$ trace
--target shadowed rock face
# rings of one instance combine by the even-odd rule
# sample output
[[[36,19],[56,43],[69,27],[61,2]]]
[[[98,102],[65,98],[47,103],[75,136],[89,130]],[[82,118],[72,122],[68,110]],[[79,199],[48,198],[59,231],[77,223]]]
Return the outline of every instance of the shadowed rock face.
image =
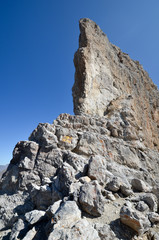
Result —
[[[84,114],[98,116],[106,116],[118,111],[123,115],[126,110],[132,113],[133,117],[133,122],[138,126],[136,131],[142,130],[142,136],[144,139],[146,145],[150,147],[159,149],[159,143],[158,139],[159,135],[159,93],[157,88],[149,77],[147,73],[139,63],[138,61],[133,61],[128,55],[124,53],[117,47],[109,42],[108,38],[102,31],[97,24],[89,19],[85,18],[80,20],[79,24],[80,28],[79,47],[74,57],[74,64],[76,69],[75,76],[75,82],[72,90],[74,105],[74,114],[79,115]]]

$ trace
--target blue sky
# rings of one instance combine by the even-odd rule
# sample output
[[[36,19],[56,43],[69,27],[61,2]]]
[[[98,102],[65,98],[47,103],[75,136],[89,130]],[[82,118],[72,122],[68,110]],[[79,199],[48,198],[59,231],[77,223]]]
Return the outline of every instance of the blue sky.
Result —
[[[74,73],[73,56],[78,47],[78,40],[79,32],[78,21],[80,18],[87,17],[95,21],[107,35],[110,41],[119,47],[132,58],[139,61],[148,72],[155,84],[159,86],[159,0],[136,0],[132,1],[124,0],[67,0],[61,0],[57,1],[51,0],[0,0],[0,79],[1,83],[0,92],[0,164],[4,164],[9,162],[12,156],[12,152],[16,143],[21,140],[27,140],[32,131],[37,126],[39,122],[47,122],[52,123],[55,118],[61,113],[68,113],[73,114],[72,94],[71,90],[74,80]]]

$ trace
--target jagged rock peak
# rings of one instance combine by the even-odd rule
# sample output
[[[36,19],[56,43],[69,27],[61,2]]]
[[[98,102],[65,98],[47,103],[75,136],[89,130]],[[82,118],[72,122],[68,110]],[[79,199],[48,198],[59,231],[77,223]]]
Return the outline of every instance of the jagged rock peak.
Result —
[[[142,137],[148,147],[159,149],[159,143],[158,139],[159,133],[159,91],[138,61],[132,60],[127,54],[122,52],[121,49],[110,43],[107,37],[96,23],[87,18],[84,18],[79,21],[80,30],[79,43],[79,48],[75,54],[74,59],[74,64],[76,69],[75,74],[75,82],[72,89],[74,106],[74,114],[79,115],[109,116],[116,112],[120,113],[122,117],[126,116],[128,111],[132,118],[133,123],[138,126],[138,130],[142,130]],[[129,124],[131,126],[130,121]]]

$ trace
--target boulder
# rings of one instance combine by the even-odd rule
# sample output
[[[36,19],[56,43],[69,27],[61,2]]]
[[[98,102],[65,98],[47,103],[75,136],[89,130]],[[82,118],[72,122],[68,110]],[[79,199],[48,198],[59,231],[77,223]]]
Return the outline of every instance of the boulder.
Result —
[[[97,181],[91,181],[93,182],[83,184],[83,185],[80,190],[79,197],[79,202],[82,209],[84,211],[90,214],[91,215],[96,217],[101,216],[104,210],[104,200],[102,195],[100,186]]]
[[[136,206],[136,209],[139,211],[143,212],[149,210],[149,208],[147,204],[143,201],[139,201]]]
[[[58,147],[60,147],[62,149],[72,150],[76,147],[78,139],[78,137],[74,130],[70,129],[72,128],[57,127],[56,129],[56,133],[58,140]]]
[[[32,132],[29,138],[30,141],[33,141],[39,144],[40,146],[48,148],[48,147],[51,148],[56,148],[57,146],[57,136],[55,134],[55,129],[53,125],[48,123],[39,123],[39,124],[36,129]]]
[[[64,239],[73,240],[71,239],[82,240],[100,240],[100,238],[97,231],[91,226],[86,219],[82,219],[74,223],[75,224],[71,227],[73,228],[55,228],[51,233],[49,236],[48,240],[53,240],[51,239],[57,240]],[[89,232],[88,230],[89,228]]]
[[[98,232],[98,234],[101,240],[115,240],[116,238],[115,233],[113,232],[108,224],[104,224],[99,223],[95,224],[95,228]]]
[[[147,216],[146,216],[142,214],[136,210],[133,209],[133,205],[129,202],[128,203],[124,205],[121,209],[120,214],[120,219],[122,223],[128,226],[134,230],[140,235],[146,232],[151,226],[151,224]]]
[[[107,181],[112,177],[113,177],[113,174],[108,171],[107,168],[107,162],[105,158],[99,155],[95,155],[90,158],[90,160],[88,168],[88,175],[92,180],[96,180],[102,185],[106,185]]]
[[[113,179],[108,182],[106,187],[109,191],[116,192],[120,189],[121,185],[121,180],[119,178],[115,177],[113,177]]]
[[[61,204],[59,209],[57,211],[54,216],[54,219],[56,219],[56,226],[55,224],[54,228],[61,228],[63,225],[66,228],[70,228],[73,226],[75,222],[79,221],[81,218],[81,212],[77,205],[75,201],[67,201],[62,204]]]
[[[66,151],[68,152],[64,154],[64,161],[65,161],[75,169],[76,173],[75,175],[76,179],[86,175],[88,169],[88,165],[89,159],[88,157],[84,157],[76,154],[70,151]]]
[[[151,192],[152,190],[152,188],[147,184],[143,181],[141,179],[133,178],[131,182],[132,186],[132,187],[135,191],[144,192]]]

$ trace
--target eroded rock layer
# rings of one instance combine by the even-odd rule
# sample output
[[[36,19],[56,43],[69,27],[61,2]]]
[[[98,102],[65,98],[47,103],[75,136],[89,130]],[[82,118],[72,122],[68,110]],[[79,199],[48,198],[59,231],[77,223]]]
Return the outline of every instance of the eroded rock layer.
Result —
[[[107,54],[110,55],[110,49],[118,49],[109,43],[106,37],[95,23],[88,19],[84,19],[80,21],[81,28],[80,47],[75,56],[75,62],[79,56],[79,66],[76,66],[76,79],[74,89],[75,113],[81,113],[74,116],[67,114],[60,114],[53,124],[45,123],[40,123],[30,136],[28,141],[21,141],[17,143],[13,151],[13,157],[0,182],[0,239],[7,240],[42,240],[119,240],[155,240],[159,239],[159,152],[151,144],[147,146],[148,142],[143,125],[138,121],[141,102],[136,108],[134,104],[137,99],[136,90],[132,93],[125,87],[125,94],[121,79],[117,81],[118,85],[108,84],[107,90],[99,91],[98,85],[94,85],[88,92],[87,86],[92,82],[91,77],[93,64],[90,63],[90,71],[88,71],[90,55],[93,51],[88,35],[90,29],[96,29],[96,33],[90,32],[94,37],[95,45],[102,46],[104,40],[109,47]],[[157,94],[157,90],[139,64],[140,70],[138,74],[145,74],[147,81],[147,86]],[[151,134],[156,123],[148,114],[148,120],[151,127]],[[100,74],[107,80],[108,70],[102,70],[98,69]],[[80,70],[88,49],[88,59],[83,63],[84,71]],[[116,69],[125,61],[132,62],[132,60],[124,60],[120,63],[116,63]],[[115,68],[115,59],[113,66],[110,59],[109,70]],[[146,98],[148,108],[152,103]],[[126,75],[122,75],[127,85]],[[135,89],[133,83],[130,90]],[[83,94],[79,102],[79,94]],[[158,139],[154,133],[153,139]],[[109,92],[112,87],[112,96]],[[83,54],[79,53],[83,48]],[[140,88],[137,83],[136,89]],[[144,110],[143,114],[149,113]],[[85,34],[87,27],[89,31]],[[93,52],[96,54],[96,47]],[[96,61],[93,66],[96,68]],[[97,41],[98,37],[101,44]],[[125,57],[124,53],[121,59]],[[100,83],[101,87],[103,79]],[[152,143],[152,139],[148,140]]]
[[[142,130],[143,139],[146,145],[150,147],[159,149],[159,93],[157,88],[149,77],[147,73],[139,63],[138,61],[133,61],[128,55],[124,53],[117,47],[109,42],[108,38],[102,31],[97,24],[89,19],[80,19],[80,27],[79,48],[75,54],[74,58],[74,62],[76,70],[75,77],[75,82],[73,88],[74,110],[75,114],[85,114],[97,116],[103,116],[114,113],[114,111],[120,111],[123,116],[125,109],[128,109],[129,114],[133,114],[133,122],[138,125],[138,130]]]

